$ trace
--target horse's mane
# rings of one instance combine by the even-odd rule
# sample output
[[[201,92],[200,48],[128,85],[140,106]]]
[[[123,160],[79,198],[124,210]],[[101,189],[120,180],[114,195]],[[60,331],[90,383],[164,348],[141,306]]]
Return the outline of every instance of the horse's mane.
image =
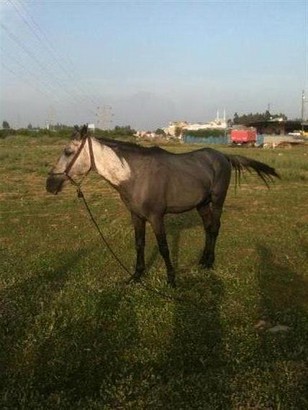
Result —
[[[164,151],[159,147],[155,146],[149,147],[144,147],[138,144],[131,142],[124,141],[106,138],[107,137],[96,137],[96,139],[100,144],[105,145],[113,149],[131,153],[149,154],[151,153]]]
[[[115,150],[121,151],[123,153],[137,153],[141,154],[146,155],[165,152],[164,150],[159,147],[155,146],[149,147],[144,147],[138,144],[126,141],[112,139],[105,137],[98,136],[93,138],[102,145],[106,145],[111,148]],[[78,126],[76,126],[72,135],[70,139],[77,139],[79,140],[85,138],[89,135],[88,133],[88,129],[85,124],[80,130]]]

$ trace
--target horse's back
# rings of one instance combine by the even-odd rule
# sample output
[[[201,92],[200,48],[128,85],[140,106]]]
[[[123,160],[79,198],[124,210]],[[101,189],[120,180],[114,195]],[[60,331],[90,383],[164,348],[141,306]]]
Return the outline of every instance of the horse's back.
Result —
[[[194,175],[196,178],[215,179],[215,175],[220,177],[224,174],[229,175],[231,174],[231,166],[229,161],[225,155],[219,151],[211,148],[201,148],[201,149],[179,154],[173,154],[166,151],[160,152],[161,158],[161,164],[166,163],[169,167],[169,169],[177,173]]]
[[[156,183],[160,186],[160,190],[166,200],[167,206],[167,212],[179,212],[193,208],[210,199],[213,193],[217,197],[224,197],[228,188],[231,172],[231,167],[226,157],[218,151],[206,148],[186,153],[178,154],[161,153],[162,155],[157,160],[159,164],[159,179]]]
[[[133,180],[129,181],[123,197],[128,198],[128,205],[135,210],[139,208],[139,214],[146,216],[152,213],[172,213],[183,212],[196,207],[201,203],[210,201],[213,195],[218,198],[224,198],[228,188],[231,170],[230,165],[226,157],[218,151],[206,148],[186,153],[174,154],[164,150],[152,150],[152,155],[140,155],[134,158],[132,164],[134,164]]]

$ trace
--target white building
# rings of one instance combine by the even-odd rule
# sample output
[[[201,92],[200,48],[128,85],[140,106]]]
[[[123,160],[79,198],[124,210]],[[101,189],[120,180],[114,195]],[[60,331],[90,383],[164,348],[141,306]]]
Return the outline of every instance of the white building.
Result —
[[[95,131],[95,124],[91,123],[93,124],[88,124],[88,130],[94,133]]]
[[[223,130],[227,129],[226,113],[224,109],[223,119],[219,117],[219,111],[217,111],[217,117],[212,121],[205,123],[197,122],[199,123],[190,123],[186,121],[178,121],[170,122],[168,127],[163,128],[164,132],[168,135],[181,138],[182,132],[185,130],[190,130],[194,131],[204,129],[219,129]]]

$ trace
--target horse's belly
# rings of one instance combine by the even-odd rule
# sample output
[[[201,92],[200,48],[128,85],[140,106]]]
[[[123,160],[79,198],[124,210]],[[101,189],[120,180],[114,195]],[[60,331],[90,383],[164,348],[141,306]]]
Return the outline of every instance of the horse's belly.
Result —
[[[186,212],[191,210],[195,208],[195,206],[182,206],[174,205],[176,206],[171,206],[166,209],[165,213],[173,214]]]
[[[166,211],[168,213],[179,213],[184,212],[190,210],[194,208],[199,204],[206,200],[209,195],[208,191],[202,187],[203,188],[194,186],[186,187],[182,189],[177,189],[176,192],[172,192],[167,196]]]

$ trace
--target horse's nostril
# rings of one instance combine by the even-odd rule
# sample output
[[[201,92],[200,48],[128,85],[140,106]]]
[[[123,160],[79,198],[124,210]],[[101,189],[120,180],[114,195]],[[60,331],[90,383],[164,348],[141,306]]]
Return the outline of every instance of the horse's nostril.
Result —
[[[46,182],[46,188],[47,192],[54,194],[56,194],[61,191],[63,184],[65,179],[63,177],[55,176],[51,173],[47,179]]]

